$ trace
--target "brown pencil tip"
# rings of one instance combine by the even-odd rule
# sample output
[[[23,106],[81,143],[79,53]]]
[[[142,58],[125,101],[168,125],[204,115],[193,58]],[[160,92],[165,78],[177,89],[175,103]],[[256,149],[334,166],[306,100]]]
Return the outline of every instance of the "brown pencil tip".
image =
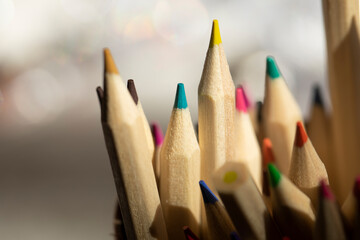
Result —
[[[110,73],[119,74],[119,73],[116,66],[110,51],[108,48],[104,48],[104,52],[103,50],[104,56],[104,65],[105,71],[106,73]]]
[[[308,138],[307,134],[306,133],[302,123],[300,122],[302,121],[298,121],[296,125],[296,129],[295,144],[298,147],[302,147],[306,142]]]
[[[265,138],[263,141],[262,147],[263,165],[263,166],[267,166],[270,163],[275,163],[275,159],[273,153],[272,147],[272,143],[270,139],[269,138]]]
[[[130,93],[130,94],[132,97],[136,105],[138,104],[138,97],[136,89],[134,82],[134,80],[130,79],[129,79],[127,83],[127,88]]]

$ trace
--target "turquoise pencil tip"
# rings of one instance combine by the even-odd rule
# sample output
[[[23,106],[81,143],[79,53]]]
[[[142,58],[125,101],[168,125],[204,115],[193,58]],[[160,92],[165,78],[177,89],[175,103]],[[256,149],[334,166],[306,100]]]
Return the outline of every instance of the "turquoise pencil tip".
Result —
[[[182,83],[178,83],[177,88],[176,97],[175,99],[174,108],[182,109],[186,109],[188,107],[186,97],[184,86],[184,84]]]
[[[204,203],[209,203],[213,204],[218,201],[217,197],[214,194],[202,179],[199,183],[200,185],[201,191],[203,198]]]
[[[275,79],[281,76],[280,72],[277,66],[276,62],[274,58],[270,56],[268,56],[266,60],[266,71],[269,76],[273,79]]]

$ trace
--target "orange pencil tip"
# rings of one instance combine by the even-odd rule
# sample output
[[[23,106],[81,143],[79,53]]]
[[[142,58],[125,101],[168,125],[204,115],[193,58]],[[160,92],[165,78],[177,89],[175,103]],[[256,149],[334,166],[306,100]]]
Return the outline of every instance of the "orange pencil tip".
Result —
[[[306,142],[308,138],[308,137],[301,121],[298,121],[296,125],[297,125],[296,128],[295,145],[298,147],[302,147]]]
[[[108,73],[112,73],[119,74],[119,73],[116,66],[111,53],[109,49],[108,48],[104,48],[103,52],[104,54],[104,64],[105,72]]]
[[[263,165],[266,166],[270,163],[275,163],[275,160],[272,148],[272,143],[270,139],[269,138],[265,138],[263,141],[262,147]]]

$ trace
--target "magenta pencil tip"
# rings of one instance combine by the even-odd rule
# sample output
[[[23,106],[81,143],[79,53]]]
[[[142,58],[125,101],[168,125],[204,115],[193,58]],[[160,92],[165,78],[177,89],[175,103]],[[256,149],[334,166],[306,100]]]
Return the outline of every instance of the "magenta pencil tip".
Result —
[[[163,132],[162,131],[160,125],[156,123],[152,123],[151,126],[153,136],[155,143],[156,147],[157,146],[163,145],[162,144],[164,140]]]
[[[320,193],[321,197],[331,200],[334,200],[335,198],[332,192],[331,191],[330,187],[326,181],[325,180],[321,180],[320,183]]]
[[[247,111],[246,100],[245,102],[244,92],[242,87],[240,87],[236,89],[236,107],[237,111],[241,112],[241,111],[246,113]]]

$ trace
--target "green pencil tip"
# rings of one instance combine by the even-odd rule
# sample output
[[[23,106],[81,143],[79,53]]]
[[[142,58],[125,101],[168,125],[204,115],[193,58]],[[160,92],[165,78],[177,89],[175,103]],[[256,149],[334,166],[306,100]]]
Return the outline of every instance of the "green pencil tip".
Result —
[[[276,168],[274,164],[269,163],[268,165],[268,169],[270,178],[270,182],[272,187],[276,187],[279,183],[281,179],[281,174],[277,168]]]
[[[273,79],[275,79],[281,76],[280,72],[277,66],[276,62],[274,58],[270,56],[268,56],[266,60],[266,71],[269,76]]]
[[[177,88],[176,96],[174,104],[174,108],[182,109],[186,109],[188,107],[185,93],[184,84],[182,83],[178,83]]]

